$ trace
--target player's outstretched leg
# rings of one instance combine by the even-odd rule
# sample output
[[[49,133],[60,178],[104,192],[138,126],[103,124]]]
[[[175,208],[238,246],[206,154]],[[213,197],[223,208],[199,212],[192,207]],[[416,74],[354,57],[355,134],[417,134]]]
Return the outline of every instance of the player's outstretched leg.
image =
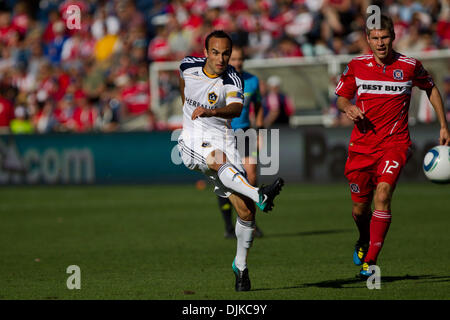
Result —
[[[284,183],[283,179],[279,178],[269,186],[263,186],[259,189],[249,184],[249,183],[243,174],[234,166],[230,163],[223,152],[219,150],[214,150],[207,158],[207,163],[209,168],[218,172],[217,173],[218,177],[224,186],[236,192],[253,200],[262,211],[267,212],[273,209],[273,200],[280,192]]]
[[[228,198],[224,198],[217,195],[219,207],[224,221],[225,229],[224,237],[228,239],[236,238],[234,227],[232,221],[232,207],[231,203]]]
[[[250,247],[251,248],[253,241],[253,233],[255,229],[255,207],[254,202],[250,199],[238,194],[232,194],[229,198],[235,209],[238,215],[236,221],[235,230],[237,241],[236,255],[232,265],[233,272],[235,276],[235,291],[249,291],[251,287],[248,268],[247,267],[247,258]]]
[[[258,188],[251,186],[243,174],[232,164],[228,160],[225,154],[220,150],[214,150],[206,159],[208,167],[213,170],[217,171],[217,175],[220,180],[224,186],[230,189],[251,199],[256,202],[260,200],[259,199]]]

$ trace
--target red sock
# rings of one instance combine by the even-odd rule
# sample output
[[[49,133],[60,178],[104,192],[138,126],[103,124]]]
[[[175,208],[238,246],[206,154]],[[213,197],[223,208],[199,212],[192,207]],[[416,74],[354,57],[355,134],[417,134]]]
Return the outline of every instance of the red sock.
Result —
[[[371,262],[376,263],[379,253],[382,247],[391,222],[391,215],[390,211],[375,210],[372,215],[370,226],[370,243],[368,252],[365,258],[365,262]]]
[[[358,228],[360,236],[359,238],[359,242],[362,243],[368,243],[370,239],[370,227],[371,215],[366,214],[360,215],[356,215],[352,213],[353,218]]]

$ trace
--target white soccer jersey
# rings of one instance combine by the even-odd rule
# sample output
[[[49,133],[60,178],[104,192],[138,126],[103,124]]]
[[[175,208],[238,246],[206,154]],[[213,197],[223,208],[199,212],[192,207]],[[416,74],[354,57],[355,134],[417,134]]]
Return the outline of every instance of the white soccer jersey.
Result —
[[[244,103],[243,81],[240,75],[232,66],[228,66],[227,70],[220,76],[213,78],[206,75],[203,70],[207,58],[199,58],[187,56],[181,61],[180,70],[180,75],[184,79],[185,85],[184,94],[185,98],[185,102],[183,106],[183,134],[207,136],[218,136],[223,135],[231,128],[230,124],[231,120],[218,117],[204,117],[191,120],[192,114],[195,109],[200,106],[209,109],[221,108],[231,103]]]

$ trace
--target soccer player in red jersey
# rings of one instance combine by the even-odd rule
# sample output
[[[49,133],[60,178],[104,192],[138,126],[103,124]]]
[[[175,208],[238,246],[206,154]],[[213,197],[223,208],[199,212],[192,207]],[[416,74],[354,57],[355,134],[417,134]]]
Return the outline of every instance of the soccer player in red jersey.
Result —
[[[439,144],[450,145],[450,135],[444,112],[443,104],[440,94],[431,77],[418,60],[407,57],[395,51],[392,46],[395,36],[392,20],[388,16],[381,15],[379,28],[366,28],[366,38],[373,53],[354,58],[346,67],[334,92],[338,95],[337,106],[351,120],[355,123],[350,139],[348,157],[344,172],[350,184],[352,203],[352,214],[361,236],[356,244],[353,258],[355,265],[363,265],[359,275],[364,278],[370,277],[369,266],[375,265],[391,222],[391,199],[401,171],[409,157],[411,143],[408,126],[408,112],[411,96],[412,87],[416,86],[425,91],[436,113],[440,126]],[[355,104],[350,103],[356,92],[357,98]],[[374,208],[372,213],[372,201]]]

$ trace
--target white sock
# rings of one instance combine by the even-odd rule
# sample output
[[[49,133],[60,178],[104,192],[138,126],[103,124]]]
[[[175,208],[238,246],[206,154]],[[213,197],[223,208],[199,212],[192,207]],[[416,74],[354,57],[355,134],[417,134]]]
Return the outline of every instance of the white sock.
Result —
[[[250,185],[246,178],[232,165],[230,163],[226,163],[219,168],[218,172],[218,176],[223,185],[230,189],[250,198],[251,199],[256,202],[259,202],[259,198],[258,189]]]
[[[235,232],[237,239],[237,247],[235,260],[235,264],[238,269],[242,271],[247,267],[247,263],[246,263],[248,251],[252,244],[253,240],[253,233],[255,229],[255,221],[244,221],[237,217],[236,221]]]

